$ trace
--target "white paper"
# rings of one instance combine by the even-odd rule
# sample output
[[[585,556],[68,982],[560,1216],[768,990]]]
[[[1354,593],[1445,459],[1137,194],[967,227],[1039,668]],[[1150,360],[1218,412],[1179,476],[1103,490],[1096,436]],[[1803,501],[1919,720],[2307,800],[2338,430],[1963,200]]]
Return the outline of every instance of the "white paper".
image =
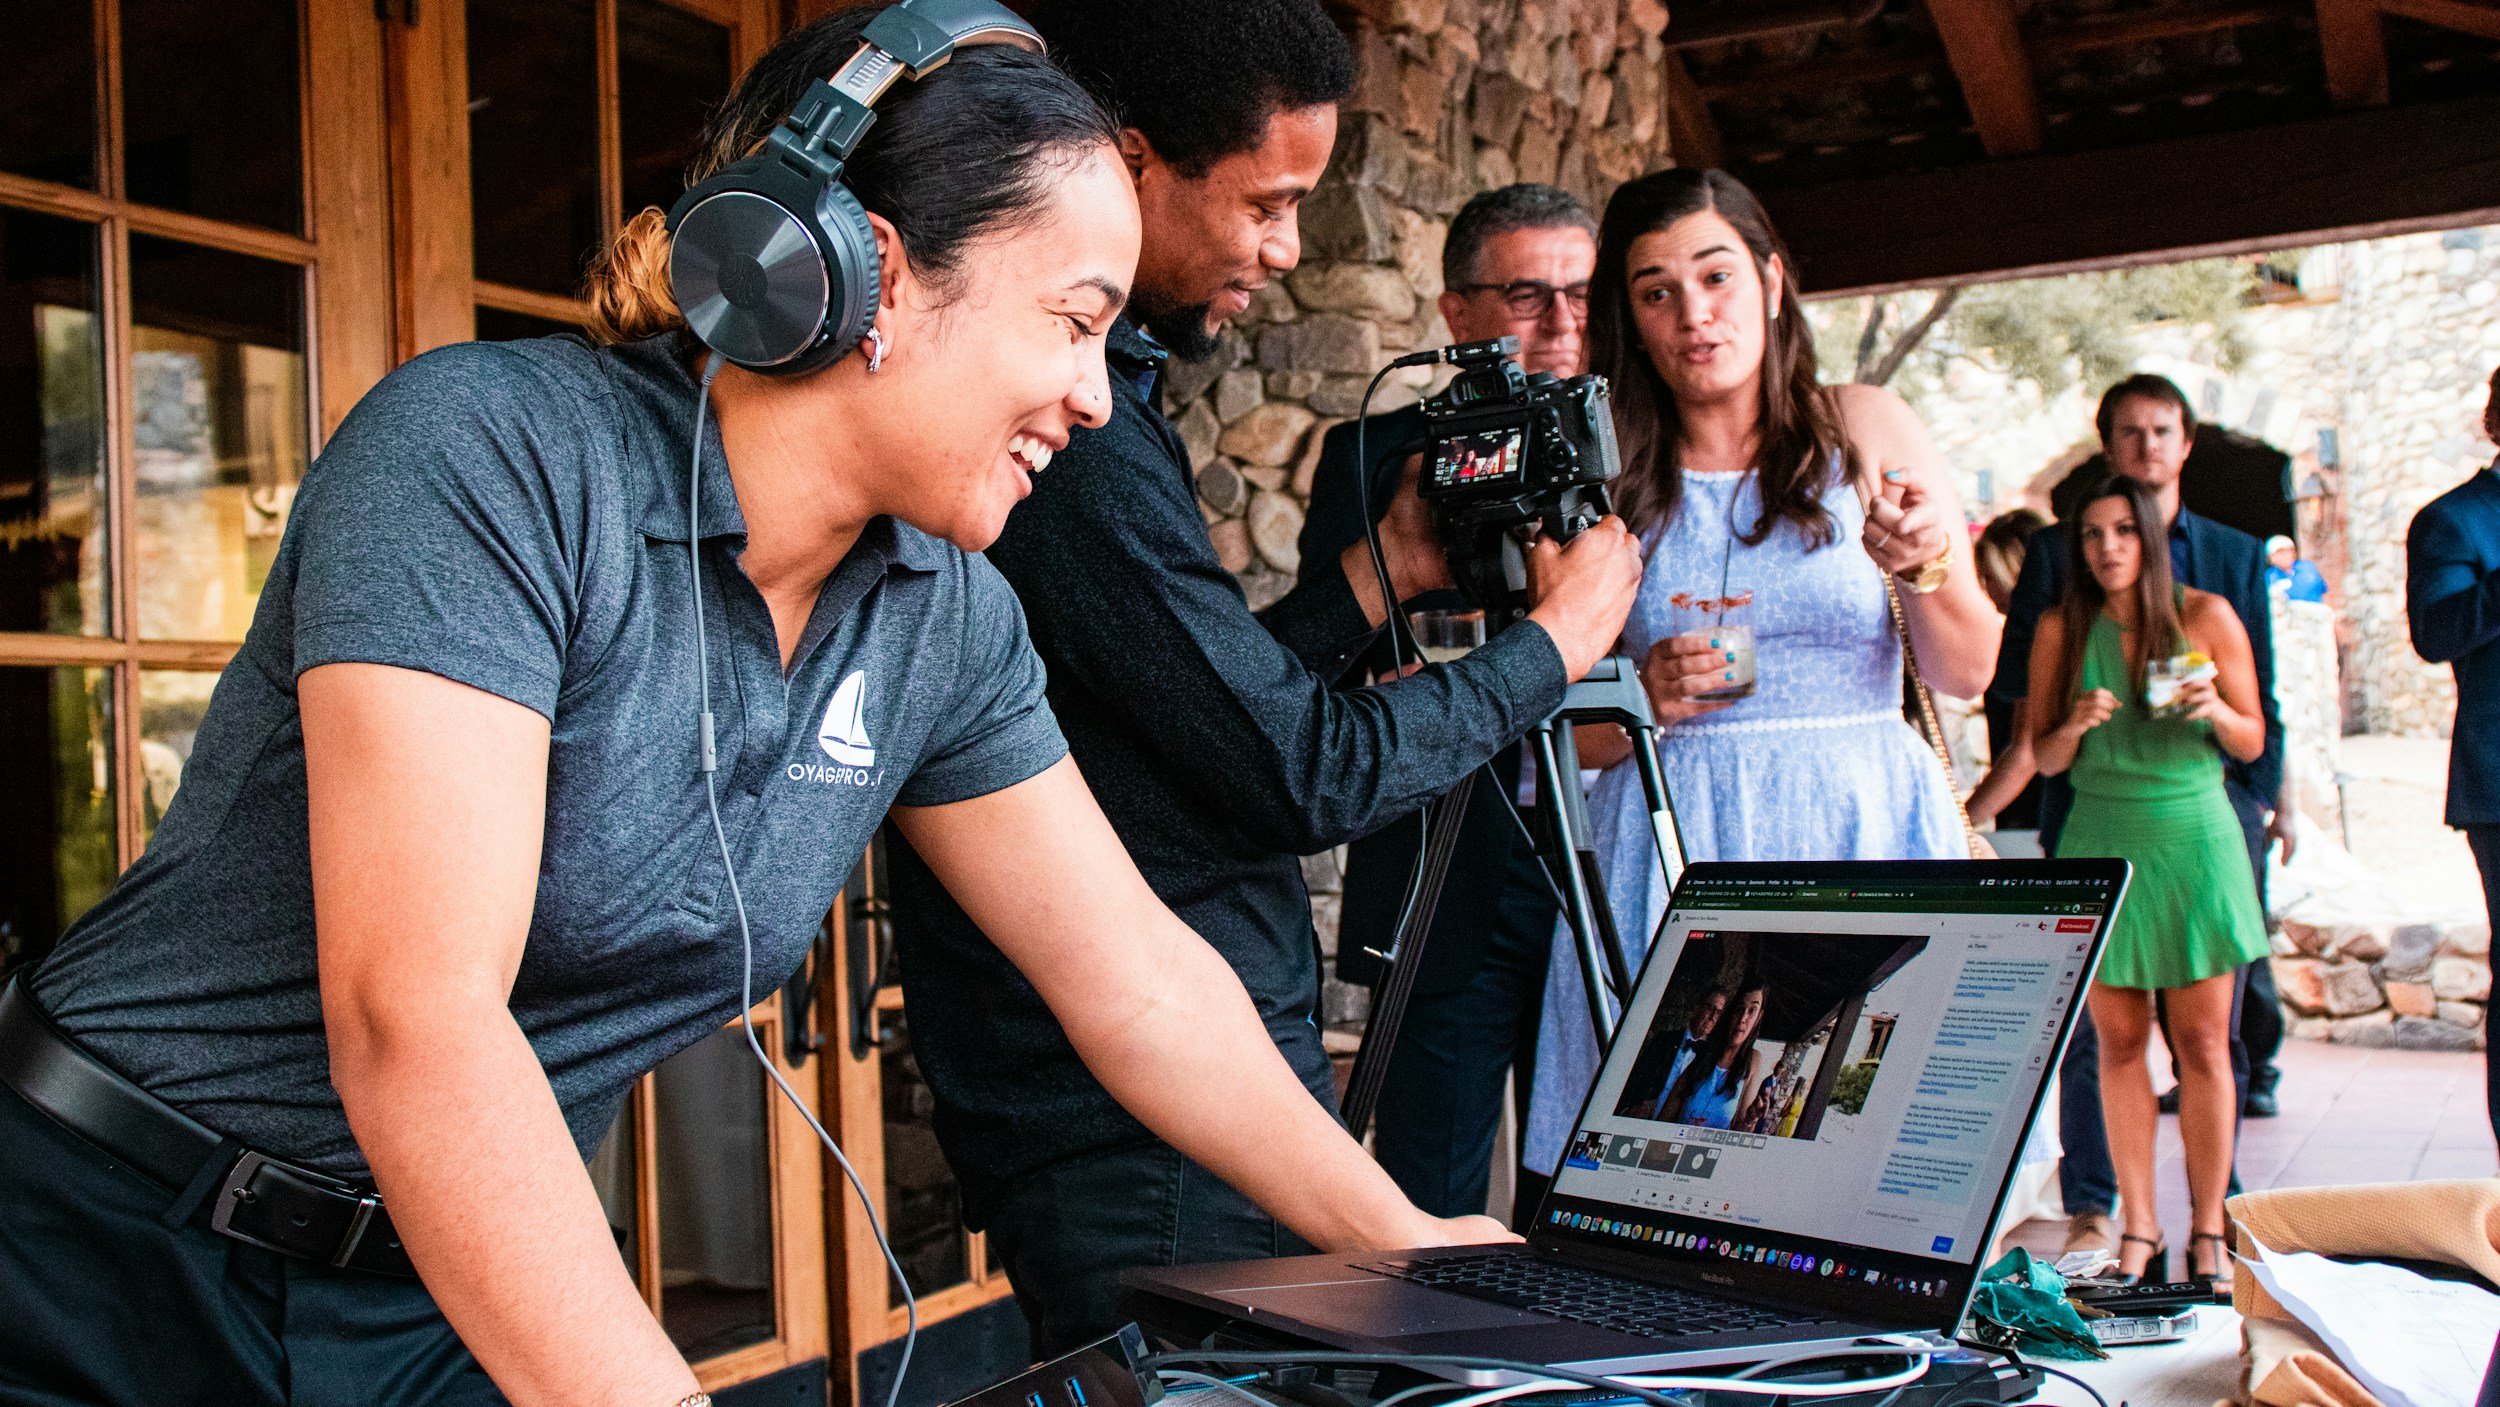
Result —
[[[2500,1332],[2500,1298],[2472,1284],[2427,1278],[2396,1266],[2375,1263],[2346,1264],[2308,1253],[2278,1253],[2257,1245],[2263,1260],[2242,1260],[2261,1286],[2329,1347],[2338,1361],[2388,1407],[2472,1407]]]

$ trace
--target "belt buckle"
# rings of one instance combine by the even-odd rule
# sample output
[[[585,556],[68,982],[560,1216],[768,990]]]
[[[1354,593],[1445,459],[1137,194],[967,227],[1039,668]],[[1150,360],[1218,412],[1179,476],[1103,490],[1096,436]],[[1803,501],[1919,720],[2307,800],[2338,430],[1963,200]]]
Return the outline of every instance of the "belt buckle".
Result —
[[[327,1262],[334,1268],[347,1268],[380,1206],[378,1195],[360,1192],[345,1184],[280,1162],[249,1150],[240,1155],[220,1186],[210,1217],[210,1230],[232,1239],[285,1255],[313,1259],[298,1248],[282,1245],[236,1228],[232,1223],[237,1206],[258,1198],[252,1184],[265,1167],[299,1179],[319,1191],[354,1199],[357,1204],[345,1235]]]

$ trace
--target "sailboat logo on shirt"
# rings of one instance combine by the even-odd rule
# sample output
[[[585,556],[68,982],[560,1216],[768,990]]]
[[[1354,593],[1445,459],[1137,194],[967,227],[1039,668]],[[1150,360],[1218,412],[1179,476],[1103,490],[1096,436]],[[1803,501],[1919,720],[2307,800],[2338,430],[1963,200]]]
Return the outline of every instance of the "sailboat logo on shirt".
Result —
[[[821,748],[838,763],[860,767],[875,765],[875,749],[867,734],[864,717],[865,672],[853,671],[839,685],[818,730],[817,739]]]

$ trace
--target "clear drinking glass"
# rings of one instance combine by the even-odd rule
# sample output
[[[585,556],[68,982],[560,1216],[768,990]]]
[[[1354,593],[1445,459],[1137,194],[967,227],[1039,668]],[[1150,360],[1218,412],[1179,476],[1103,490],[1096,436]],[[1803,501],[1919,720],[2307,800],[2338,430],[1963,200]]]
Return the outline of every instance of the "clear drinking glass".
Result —
[[[1749,590],[1718,597],[1697,597],[1681,592],[1669,599],[1677,609],[1678,640],[1704,642],[1724,654],[1723,685],[1692,696],[1698,702],[1728,702],[1751,696],[1757,685],[1755,641],[1749,617],[1754,594]]]
[[[1418,645],[1425,659],[1432,663],[1445,663],[1461,658],[1486,641],[1484,612],[1477,610],[1425,610],[1411,613],[1410,618]]]

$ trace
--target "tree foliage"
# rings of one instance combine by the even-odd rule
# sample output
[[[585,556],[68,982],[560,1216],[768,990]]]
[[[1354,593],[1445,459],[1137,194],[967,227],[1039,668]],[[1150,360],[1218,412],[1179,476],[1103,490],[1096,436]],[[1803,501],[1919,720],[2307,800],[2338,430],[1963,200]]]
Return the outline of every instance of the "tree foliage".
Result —
[[[2102,272],[1870,296],[1816,304],[1810,312],[1825,379],[1885,384],[1903,376],[1914,391],[1938,384],[1952,360],[1964,359],[2037,386],[2044,396],[2054,396],[2078,382],[2098,386],[2136,369],[2139,330],[2153,323],[2177,322],[2208,329],[2223,366],[2235,365],[2244,351],[2238,320],[2255,286],[2252,270],[2240,260],[2214,259]]]

